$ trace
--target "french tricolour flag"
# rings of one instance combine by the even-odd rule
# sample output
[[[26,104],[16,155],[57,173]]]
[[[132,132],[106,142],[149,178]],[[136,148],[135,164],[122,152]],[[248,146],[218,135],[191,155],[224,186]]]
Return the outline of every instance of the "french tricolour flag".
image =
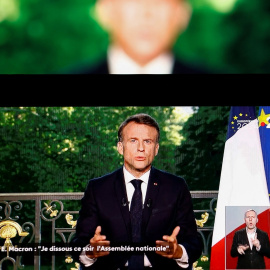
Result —
[[[256,115],[255,106],[232,106],[230,112],[227,135],[224,151],[217,203],[212,242],[210,262],[210,270],[236,269],[236,258],[230,258],[230,249],[234,232],[244,226],[244,211],[252,208],[257,211],[259,221],[257,225],[263,230],[269,231],[269,199],[265,172],[260,137],[258,121]]]

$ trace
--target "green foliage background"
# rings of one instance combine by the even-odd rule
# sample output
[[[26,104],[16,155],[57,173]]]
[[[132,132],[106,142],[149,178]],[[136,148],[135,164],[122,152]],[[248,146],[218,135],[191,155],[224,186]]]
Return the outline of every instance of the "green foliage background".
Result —
[[[229,113],[230,113],[230,107],[226,106],[203,106],[198,109],[197,113],[193,114],[184,124],[182,132],[184,139],[180,146],[176,148],[175,155],[177,161],[177,174],[182,176],[188,180],[190,190],[218,190],[224,149],[224,145],[226,138]]]
[[[185,117],[176,117],[174,113],[174,107],[0,107],[0,193],[31,192],[83,192],[89,179],[109,173],[122,165],[122,156],[116,151],[117,137],[117,131],[120,123],[130,115],[139,112],[147,113],[156,118],[160,125],[161,131],[161,137],[159,153],[154,161],[155,167],[183,176],[186,180],[191,190],[218,190],[220,172],[229,111],[230,107],[194,107],[195,112],[187,121]],[[177,134],[182,136],[182,143],[176,142],[174,138]]]
[[[91,0],[80,0],[76,1],[68,0],[26,0],[22,1],[16,0],[0,0],[0,74],[44,74],[57,73],[79,63],[95,63],[104,55],[108,42],[107,34],[102,30],[95,20],[95,16],[93,7],[95,2]],[[270,4],[269,0],[235,0],[235,4],[232,9],[221,11],[213,6],[213,2],[220,3],[224,0],[190,0],[193,8],[193,15],[189,26],[185,33],[178,38],[174,49],[178,57],[184,58],[189,61],[202,63],[217,73],[270,73],[270,54],[269,50],[270,40]]]

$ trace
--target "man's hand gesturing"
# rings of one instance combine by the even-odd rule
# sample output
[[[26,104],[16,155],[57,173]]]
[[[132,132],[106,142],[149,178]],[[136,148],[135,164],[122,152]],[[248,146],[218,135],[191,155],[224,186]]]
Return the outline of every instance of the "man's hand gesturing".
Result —
[[[97,226],[94,236],[90,239],[90,246],[94,248],[93,249],[92,251],[86,251],[86,255],[90,258],[97,258],[99,257],[108,255],[110,252],[101,250],[101,247],[109,247],[110,245],[110,241],[106,240],[106,236],[105,235],[101,235],[101,226]]]
[[[156,251],[156,253],[162,256],[169,258],[177,259],[182,257],[183,252],[182,248],[178,245],[177,238],[176,238],[179,232],[180,232],[180,228],[179,226],[175,227],[175,228],[170,236],[166,235],[163,236],[163,240],[165,240],[166,241],[157,240],[156,242],[156,246],[159,247],[170,247],[165,250],[167,251]]]
[[[246,254],[245,253],[245,249],[246,250],[250,247],[247,245],[239,245],[237,248],[238,253],[242,255]]]

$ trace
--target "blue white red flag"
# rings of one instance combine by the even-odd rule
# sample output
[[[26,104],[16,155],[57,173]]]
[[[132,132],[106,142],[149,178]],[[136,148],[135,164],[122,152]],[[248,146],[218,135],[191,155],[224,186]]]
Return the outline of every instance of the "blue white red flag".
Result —
[[[256,115],[255,106],[232,106],[230,112],[227,135],[224,150],[222,168],[221,172],[215,219],[213,232],[211,253],[210,262],[210,270],[214,270],[235,269],[234,266],[230,266],[231,259],[226,248],[226,235],[232,233],[244,223],[243,215],[240,220],[236,218],[228,230],[225,227],[225,208],[230,206],[243,207],[253,207],[260,206],[258,209],[268,209],[269,205],[269,199],[264,167],[257,116]],[[259,212],[258,215],[264,214]]]

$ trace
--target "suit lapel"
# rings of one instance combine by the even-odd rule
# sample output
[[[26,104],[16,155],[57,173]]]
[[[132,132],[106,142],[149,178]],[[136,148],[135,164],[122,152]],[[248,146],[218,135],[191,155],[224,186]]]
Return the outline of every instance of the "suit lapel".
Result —
[[[157,199],[157,195],[159,190],[159,180],[158,175],[156,169],[155,169],[152,167],[149,178],[146,195],[144,205],[143,211],[142,224],[143,232],[145,232],[149,219],[151,215],[152,209],[154,204]]]
[[[131,240],[131,225],[130,218],[128,201],[126,191],[125,183],[124,178],[123,171],[124,170],[120,169],[116,176],[114,180],[114,188],[115,194],[117,198],[118,203],[123,219],[125,223],[128,235],[128,236]]]

